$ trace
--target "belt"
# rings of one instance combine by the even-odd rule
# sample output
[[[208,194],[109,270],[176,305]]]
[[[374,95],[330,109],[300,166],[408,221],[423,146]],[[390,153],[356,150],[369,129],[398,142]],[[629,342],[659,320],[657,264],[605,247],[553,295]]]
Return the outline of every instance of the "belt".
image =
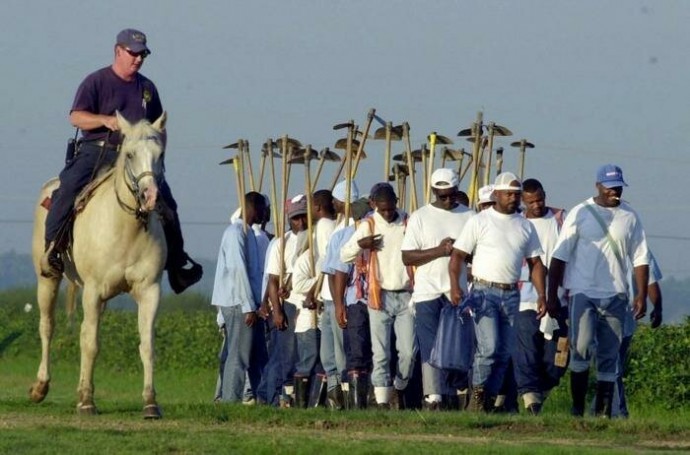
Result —
[[[79,142],[79,146],[83,146],[83,145],[95,147],[100,147],[98,148],[105,147],[106,149],[110,149],[117,150],[120,146],[120,144],[115,144],[107,142],[104,140],[84,140]]]
[[[484,286],[496,288],[501,290],[512,291],[518,289],[518,284],[516,283],[509,284],[505,283],[500,283],[488,281],[476,277],[472,279],[476,283]]]

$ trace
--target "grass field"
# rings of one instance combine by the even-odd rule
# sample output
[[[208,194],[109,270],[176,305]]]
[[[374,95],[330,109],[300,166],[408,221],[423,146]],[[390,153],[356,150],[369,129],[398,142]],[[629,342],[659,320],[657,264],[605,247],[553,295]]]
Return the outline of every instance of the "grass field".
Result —
[[[75,414],[78,365],[61,362],[54,368],[50,394],[44,403],[37,405],[29,403],[26,392],[34,377],[38,360],[24,356],[0,356],[0,453],[322,453],[499,453],[613,453],[690,452],[690,417],[685,410],[667,411],[633,403],[630,420],[572,419],[567,414],[567,393],[563,387],[554,395],[541,416],[474,415],[469,413],[387,412],[376,411],[332,412],[325,410],[285,410],[237,405],[219,405],[211,403],[215,380],[214,371],[158,371],[157,388],[164,416],[161,421],[144,421],[141,417],[141,374],[111,370],[103,366],[96,370],[96,401],[100,414],[94,417],[80,417]]]

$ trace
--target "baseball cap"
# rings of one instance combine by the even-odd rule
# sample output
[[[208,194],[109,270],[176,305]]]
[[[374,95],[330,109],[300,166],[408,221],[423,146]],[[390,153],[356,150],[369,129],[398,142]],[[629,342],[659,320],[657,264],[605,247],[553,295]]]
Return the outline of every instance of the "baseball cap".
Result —
[[[505,172],[498,175],[495,180],[493,187],[493,191],[521,191],[521,186],[520,179],[514,174],[510,172]],[[517,186],[511,183],[517,181]]]
[[[341,180],[334,188],[332,192],[332,197],[342,202],[346,202],[346,180]],[[350,204],[360,198],[358,187],[354,179],[351,183],[350,200]]]
[[[371,209],[369,203],[368,198],[360,198],[353,202],[351,206],[351,215],[354,220],[359,220],[363,218]]]
[[[377,193],[384,189],[385,187],[386,191],[392,191],[394,192],[392,185],[387,182],[378,182],[373,185],[370,191],[369,195],[369,199],[376,197]]]
[[[431,179],[431,187],[437,189],[445,189],[455,187],[459,184],[458,179],[457,173],[453,170],[448,168],[440,168],[435,170],[432,174]]]
[[[481,187],[478,191],[478,198],[479,196],[478,204],[483,204],[495,202],[492,197],[492,194],[494,189],[494,185],[486,185]]]
[[[307,201],[305,196],[299,193],[298,195],[287,201],[286,208],[287,217],[290,219],[296,216],[303,215],[307,214]]]
[[[118,33],[116,40],[116,44],[123,46],[135,53],[145,52],[149,55],[151,52],[147,45],[147,41],[146,36],[143,32],[133,29],[124,29]]]
[[[596,183],[601,183],[604,187],[609,188],[628,186],[625,182],[623,178],[623,174],[621,169],[619,166],[612,164],[608,164],[600,167],[597,172],[597,179]]]

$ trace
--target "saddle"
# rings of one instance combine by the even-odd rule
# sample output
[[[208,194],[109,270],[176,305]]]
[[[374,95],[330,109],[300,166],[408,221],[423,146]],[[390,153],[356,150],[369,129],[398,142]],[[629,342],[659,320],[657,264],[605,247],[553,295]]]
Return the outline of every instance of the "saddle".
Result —
[[[99,172],[97,176],[83,188],[76,198],[74,204],[74,211],[75,215],[84,209],[91,198],[95,190],[113,174],[114,168],[110,168]],[[41,203],[40,205],[49,211],[52,204],[52,200],[51,196],[47,196]]]
[[[72,233],[73,221],[77,214],[84,209],[98,187],[102,185],[114,172],[114,167],[109,167],[98,172],[95,178],[84,187],[79,193],[75,199],[72,212],[68,222],[66,222],[56,240],[56,248],[61,251],[66,252],[71,249],[72,239]],[[42,201],[40,205],[49,211],[52,204],[52,199],[50,195]]]

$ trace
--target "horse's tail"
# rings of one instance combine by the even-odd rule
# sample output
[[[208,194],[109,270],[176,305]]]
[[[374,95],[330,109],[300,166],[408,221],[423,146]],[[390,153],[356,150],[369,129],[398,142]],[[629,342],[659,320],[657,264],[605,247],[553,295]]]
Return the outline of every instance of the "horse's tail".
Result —
[[[76,283],[70,280],[67,280],[66,299],[66,310],[68,327],[72,327],[74,323],[74,314],[76,309],[77,287]]]

